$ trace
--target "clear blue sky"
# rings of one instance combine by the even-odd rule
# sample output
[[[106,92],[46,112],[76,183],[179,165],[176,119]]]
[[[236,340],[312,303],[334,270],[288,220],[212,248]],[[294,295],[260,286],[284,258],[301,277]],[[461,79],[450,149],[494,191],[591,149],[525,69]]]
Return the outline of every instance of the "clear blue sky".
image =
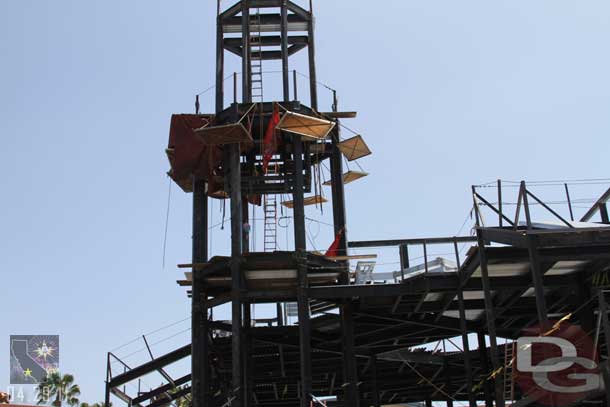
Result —
[[[61,369],[76,375],[86,401],[102,400],[106,351],[168,323],[188,317],[189,302],[174,282],[180,275],[173,265],[190,260],[190,196],[173,187],[165,270],[161,264],[168,189],[165,154],[170,114],[193,111],[193,95],[214,82],[214,2],[210,0],[182,1],[57,1],[5,0],[0,3],[0,132],[3,142],[0,151],[0,270],[2,277],[0,345],[8,347],[9,334],[61,334]],[[316,1],[318,78],[339,91],[341,108],[359,111],[358,119],[345,123],[363,134],[375,154],[360,163],[372,175],[346,188],[350,239],[451,235],[457,232],[470,207],[469,185],[501,178],[525,179],[607,178],[608,171],[610,112],[610,4],[606,1],[537,0],[501,1],[334,1]],[[311,233],[319,249],[333,240],[329,228],[313,226]],[[0,350],[0,389],[8,384],[8,349]],[[219,232],[213,235],[214,253],[225,253],[228,243]],[[158,345],[158,351],[187,343],[184,334]],[[321,104],[328,106],[330,94],[320,89]],[[301,55],[290,68],[306,70]],[[220,220],[216,201],[214,222]]]

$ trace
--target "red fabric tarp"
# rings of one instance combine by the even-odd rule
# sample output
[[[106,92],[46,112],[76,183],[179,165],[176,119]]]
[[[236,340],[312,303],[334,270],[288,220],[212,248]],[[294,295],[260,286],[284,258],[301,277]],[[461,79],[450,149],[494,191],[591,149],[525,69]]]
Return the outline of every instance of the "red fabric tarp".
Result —
[[[202,178],[208,181],[208,194],[212,195],[222,189],[222,178],[216,174],[222,163],[222,147],[206,145],[194,131],[210,122],[211,116],[191,114],[173,114],[171,120],[168,148],[168,157],[171,165],[170,176],[182,189],[188,192],[192,191],[192,174]]]

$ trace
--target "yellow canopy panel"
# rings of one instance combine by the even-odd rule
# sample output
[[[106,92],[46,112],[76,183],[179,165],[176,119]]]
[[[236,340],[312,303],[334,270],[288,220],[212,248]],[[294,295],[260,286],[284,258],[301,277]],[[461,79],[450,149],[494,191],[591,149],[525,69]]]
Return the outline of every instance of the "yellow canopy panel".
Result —
[[[365,172],[355,171],[349,170],[349,171],[343,174],[343,184],[347,184],[361,178],[369,175],[369,174]],[[325,182],[322,185],[329,186],[332,184],[330,180]]]
[[[304,206],[318,204],[328,202],[325,198],[319,195],[314,195],[316,196],[311,196],[304,199]],[[280,203],[286,207],[291,208],[295,207],[294,206],[294,201],[290,200],[291,201],[284,201]]]
[[[287,111],[283,116],[276,128],[282,130],[300,135],[309,140],[321,140],[326,138],[335,125],[334,122],[314,117]]]
[[[340,150],[349,161],[353,161],[354,160],[371,154],[370,150],[360,135],[357,135],[353,137],[342,141],[338,143],[338,147]]]
[[[240,123],[233,123],[235,124],[230,124],[218,126],[213,126],[203,127],[194,131],[200,136],[205,144],[214,145],[236,143],[243,143],[254,142],[251,136],[244,126]]]

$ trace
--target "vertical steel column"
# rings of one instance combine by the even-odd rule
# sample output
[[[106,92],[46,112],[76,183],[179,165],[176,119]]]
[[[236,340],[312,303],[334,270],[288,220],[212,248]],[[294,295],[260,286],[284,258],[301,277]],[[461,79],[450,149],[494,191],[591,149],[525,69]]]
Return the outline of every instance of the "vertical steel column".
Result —
[[[499,226],[503,228],[503,219],[502,215],[503,213],[502,192],[502,184],[500,179],[498,179],[497,182],[498,205],[498,210]]]
[[[447,407],[454,407],[453,400],[450,396],[451,392],[450,393],[451,377],[449,370],[449,364],[447,360],[446,355],[443,359],[443,367],[445,379],[445,387],[444,389],[447,394],[445,402]]]
[[[371,378],[372,394],[372,403],[373,407],[380,407],[379,391],[378,387],[377,372],[377,359],[376,354],[370,357]]]
[[[314,25],[314,19],[312,6],[312,2],[310,0],[310,19],[308,22],[308,48],[309,70],[310,90],[311,108],[316,111],[318,110],[317,83],[316,72],[315,56]]]
[[[483,331],[477,331],[477,338],[478,342],[479,354],[481,366],[483,373],[483,387],[485,402],[486,407],[493,407],[493,399],[492,390],[490,384],[488,380],[486,380],[486,376],[490,373],[489,368],[488,356],[486,343],[485,338]]]
[[[459,258],[459,254],[456,241],[454,241],[454,245],[456,256],[456,263],[458,266],[458,278],[459,278],[457,294],[459,311],[459,322],[463,347],[465,369],[466,373],[468,397],[470,407],[476,407],[476,397],[472,390],[473,388],[473,372],[468,338],[468,334],[466,322],[467,321],[466,317],[463,292],[462,283],[462,273]]]
[[[294,233],[298,279],[297,296],[300,348],[301,388],[301,396],[300,403],[301,407],[308,407],[309,405],[312,388],[311,345],[311,337],[310,314],[308,292],[307,265],[307,259],[305,233],[304,194],[303,155],[303,144],[300,136],[293,136],[293,156],[295,169],[294,178],[293,200],[294,202],[293,214],[294,220]]]
[[[304,177],[303,173],[304,169],[303,158],[303,145],[301,136],[297,135],[293,135],[293,143],[294,177],[293,199],[294,203],[293,213],[294,219],[294,230],[295,248],[298,252],[299,249],[306,250],[305,220],[304,207]]]
[[[296,101],[298,100],[298,95],[297,76],[297,71],[295,70],[293,70],[293,92],[294,96],[293,100]]]
[[[233,405],[239,407],[243,406],[243,377],[242,354],[242,302],[241,298],[242,280],[241,262],[242,248],[242,204],[241,185],[240,162],[240,152],[238,144],[231,144],[229,150],[229,166],[231,209],[231,269],[232,289],[231,293],[232,301],[232,376],[233,382],[232,387],[233,393],[236,398],[233,402]]]
[[[288,49],[288,19],[287,0],[281,0],[281,52],[282,68],[283,90],[283,99],[286,103],[290,100],[289,89],[289,80]]]
[[[300,342],[300,356],[301,390],[300,407],[309,407],[310,401],[310,396],[312,392],[311,334],[310,313],[308,293],[307,266],[307,255],[304,249],[297,249],[296,253],[298,280],[297,295],[299,336]]]
[[[243,372],[243,341],[242,337],[243,325],[243,307],[241,298],[242,282],[241,258],[243,246],[242,237],[243,230],[242,207],[243,200],[241,189],[240,144],[231,144],[229,148],[229,162],[231,219],[231,269],[232,289],[231,293],[232,301],[232,392],[235,398],[232,404],[238,407],[246,406],[244,398],[245,391]],[[250,21],[248,0],[241,0],[241,6],[242,16],[241,20],[242,28],[242,102],[247,103],[251,101],[250,67]],[[234,114],[234,120],[238,119],[237,105],[234,105],[236,110]]]
[[[193,267],[192,304],[192,325],[191,329],[192,339],[192,356],[191,360],[192,368],[192,397],[193,407],[201,407],[209,405],[210,376],[209,371],[209,345],[208,341],[209,329],[209,324],[206,305],[207,297],[204,288],[204,284],[199,267]],[[207,189],[205,181],[193,178],[193,187],[192,260],[193,264],[205,262],[207,258],[208,244],[207,240],[208,228],[208,208]]]
[[[251,68],[250,61],[251,57],[250,44],[250,17],[248,0],[241,0],[242,18],[241,22],[242,24],[242,97],[243,103],[247,103],[251,102]]]
[[[341,233],[338,255],[347,255],[347,241],[345,199],[343,176],[342,154],[338,147],[340,139],[339,134],[339,122],[338,120],[332,135],[332,149],[330,161],[331,184],[333,211],[333,221],[335,234]],[[356,364],[353,319],[353,308],[351,301],[347,300],[342,303],[340,307],[341,320],[343,335],[343,365],[345,373],[346,389],[346,404],[358,407],[359,403],[357,362]],[[340,278],[340,283],[346,285],[350,284],[349,275],[349,265],[345,261],[343,273]],[[336,93],[333,93],[333,111],[337,111],[337,102]]]
[[[585,273],[578,273],[578,281],[577,285],[578,295],[574,304],[573,305],[573,309],[579,309],[576,315],[581,326],[585,332],[590,332],[595,329],[595,325],[594,306],[591,300],[591,289],[590,284]]]
[[[486,315],[486,321],[488,333],[490,339],[491,357],[493,370],[496,371],[501,368],[497,344],[497,340],[495,324],[495,316],[493,303],[491,293],[488,271],[487,257],[485,247],[485,242],[483,238],[481,229],[477,229],[479,256],[481,272],[481,277],[484,294],[484,300]],[[503,380],[503,374],[497,374],[495,382],[495,395],[497,407],[504,407]]]
[[[546,301],[544,292],[543,275],[538,251],[538,247],[536,237],[528,234],[528,249],[530,264],[530,268],[532,275],[532,280],[534,287],[536,302],[536,306],[538,319],[544,330],[548,329],[549,325]]]
[[[216,83],[215,90],[216,94],[215,101],[215,108],[216,114],[224,109],[224,60],[223,29],[222,21],[219,14],[217,17],[217,28],[216,51]]]
[[[250,236],[250,232],[251,228],[250,226],[250,230],[247,230],[245,226],[249,223],[249,219],[248,200],[246,195],[242,193],[242,253],[249,253]]]
[[[104,407],[110,407],[110,388],[109,383],[111,379],[111,369],[110,358],[110,354],[108,351],[107,356],[107,368],[105,384],[105,398]]]
[[[401,266],[400,274],[401,272],[401,278],[403,281],[405,277],[404,270],[410,267],[408,251],[408,244],[404,244],[399,246],[400,268]]]
[[[243,302],[243,312],[244,328],[242,336],[243,340],[242,349],[243,347],[242,358],[244,377],[244,391],[243,406],[252,406],[254,386],[253,374],[252,355],[252,344],[251,329],[252,324],[251,313],[251,304],[248,302]]]
[[[354,331],[353,316],[353,307],[349,300],[343,303],[340,308],[340,313],[342,329],[343,345],[343,363],[345,374],[345,404],[351,406],[358,407],[360,399],[358,389],[358,384],[357,363],[355,355]]]
[[[600,215],[601,217],[602,223],[606,224],[610,223],[610,218],[609,218],[607,206],[605,202],[603,202],[599,204]]]
[[[564,186],[567,200],[570,217],[571,221],[574,221],[574,218],[572,205],[569,191],[567,183],[564,183]]]
[[[610,326],[608,318],[607,302],[605,296],[603,289],[599,289],[599,311],[601,315],[602,328],[604,333],[605,342],[606,348],[606,352],[610,353]],[[605,391],[606,395],[607,405],[610,405],[610,366],[608,360],[606,360],[601,367],[602,373],[604,379],[605,385]]]

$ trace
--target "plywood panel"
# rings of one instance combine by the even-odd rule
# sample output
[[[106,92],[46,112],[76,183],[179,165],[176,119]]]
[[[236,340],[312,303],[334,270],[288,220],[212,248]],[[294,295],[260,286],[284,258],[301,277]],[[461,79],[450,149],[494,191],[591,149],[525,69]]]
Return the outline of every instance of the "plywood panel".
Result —
[[[314,117],[286,111],[277,126],[278,129],[301,135],[303,138],[311,140],[318,140],[325,139],[336,124],[330,121]]]
[[[370,175],[366,172],[354,171],[351,170],[343,174],[343,180],[344,184],[347,184],[361,178]],[[324,181],[323,185],[328,186],[332,185],[330,180],[325,182]]]
[[[364,140],[360,135],[358,135],[351,138],[345,140],[338,143],[338,147],[340,150],[349,161],[353,161],[354,160],[371,154],[371,152]]]

